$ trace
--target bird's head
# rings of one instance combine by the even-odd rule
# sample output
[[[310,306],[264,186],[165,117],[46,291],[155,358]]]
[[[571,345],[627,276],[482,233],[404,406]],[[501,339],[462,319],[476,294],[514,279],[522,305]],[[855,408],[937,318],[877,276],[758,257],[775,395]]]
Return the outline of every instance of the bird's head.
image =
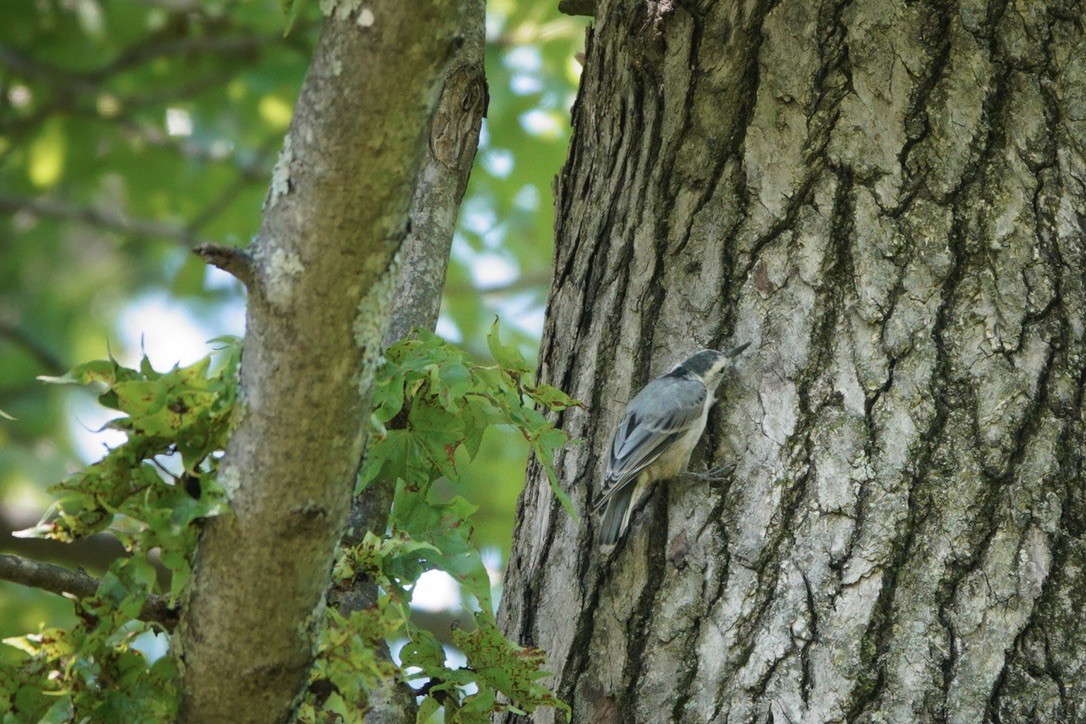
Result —
[[[669,372],[669,376],[682,377],[699,380],[710,390],[714,390],[718,386],[727,370],[741,353],[749,347],[749,342],[725,352],[711,349],[704,349],[696,353],[679,364]]]

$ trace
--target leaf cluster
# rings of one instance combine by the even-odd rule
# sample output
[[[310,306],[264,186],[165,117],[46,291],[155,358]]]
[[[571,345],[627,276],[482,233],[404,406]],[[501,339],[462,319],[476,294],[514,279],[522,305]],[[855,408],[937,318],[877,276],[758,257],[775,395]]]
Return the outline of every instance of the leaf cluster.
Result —
[[[175,600],[189,578],[200,519],[228,511],[224,494],[214,480],[218,460],[228,439],[236,395],[240,340],[224,338],[215,370],[209,356],[189,366],[158,373],[144,357],[138,369],[126,368],[112,358],[85,363],[53,382],[101,385],[100,403],[123,414],[108,425],[125,433],[128,439],[100,460],[50,489],[58,498],[41,523],[20,535],[70,541],[108,529],[122,541],[131,555],[113,562],[92,597],[74,601],[77,623],[72,629],[50,628],[28,635],[4,640],[25,655],[0,658],[0,705],[18,720],[64,721],[86,717],[100,721],[168,720],[177,703],[175,660],[164,656],[152,665],[133,644],[152,627],[137,619],[149,595],[159,588],[158,573],[150,557],[153,549],[170,573],[170,597]],[[159,457],[172,457],[180,463],[180,473],[169,473]]]
[[[558,411],[579,404],[554,387],[534,384],[530,369],[517,348],[500,343],[496,321],[487,340],[495,364],[481,364],[435,335],[424,332],[389,349],[376,381],[370,445],[357,487],[387,486],[395,491],[387,531],[367,534],[360,545],[342,550],[333,575],[340,582],[368,576],[382,591],[375,606],[346,614],[324,611],[309,692],[298,713],[302,721],[363,721],[370,691],[395,678],[423,681],[420,723],[442,707],[447,722],[484,722],[496,711],[529,712],[542,705],[569,710],[539,680],[545,677],[543,653],[506,640],[495,623],[490,578],[472,534],[476,506],[455,492],[463,468],[477,455],[486,431],[503,425],[521,434],[551,478],[556,493],[572,515],[572,503],[554,481],[553,454],[569,440],[540,410]],[[170,720],[179,700],[176,661],[169,655],[150,663],[136,641],[153,628],[137,619],[149,596],[161,587],[150,553],[155,550],[170,572],[169,595],[174,602],[188,581],[201,518],[228,513],[227,497],[214,479],[235,415],[240,340],[224,338],[215,366],[210,356],[192,365],[158,373],[145,358],[135,370],[108,359],[83,364],[55,382],[101,386],[100,403],[122,414],[108,425],[125,433],[128,439],[97,462],[52,488],[57,500],[40,524],[22,534],[68,541],[108,530],[123,541],[131,556],[114,561],[93,596],[74,601],[77,624],[4,640],[9,647],[0,658],[0,703],[11,720]],[[452,668],[438,639],[410,622],[410,601],[421,575],[438,569],[452,576],[478,603],[472,631],[456,630],[453,643],[467,656],[467,667]],[[406,637],[399,667],[388,658],[385,641]]]
[[[391,486],[395,492],[388,530],[383,537],[370,532],[359,546],[343,551],[334,574],[339,581],[366,575],[381,587],[380,604],[353,620],[361,627],[359,636],[398,615],[393,633],[408,638],[400,653],[403,674],[408,680],[422,681],[423,703],[418,717],[421,723],[443,706],[446,722],[485,722],[496,711],[529,712],[542,705],[566,708],[539,680],[546,676],[543,653],[506,640],[495,623],[490,578],[472,536],[474,505],[456,492],[460,471],[478,454],[484,434],[496,426],[510,426],[522,435],[551,479],[555,493],[571,514],[575,514],[569,496],[558,487],[553,471],[554,452],[569,440],[539,409],[557,411],[579,404],[554,387],[533,383],[531,371],[517,348],[500,343],[496,321],[487,339],[495,364],[477,364],[462,350],[424,331],[388,350],[376,384],[372,437],[358,487]],[[410,598],[421,575],[430,570],[444,571],[478,602],[473,631],[455,631],[454,642],[467,657],[467,667],[453,668],[446,663],[446,651],[433,634],[410,623]],[[359,676],[375,670],[369,654],[359,657]],[[330,681],[337,691],[353,682],[342,671]],[[325,705],[326,713],[344,714]]]

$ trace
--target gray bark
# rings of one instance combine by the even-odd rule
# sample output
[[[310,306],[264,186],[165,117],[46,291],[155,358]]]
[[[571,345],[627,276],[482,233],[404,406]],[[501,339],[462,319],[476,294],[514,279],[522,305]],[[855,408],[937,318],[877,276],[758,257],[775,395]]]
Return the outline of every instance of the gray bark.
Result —
[[[658,487],[613,554],[595,545],[598,521],[586,511],[576,523],[560,509],[537,465],[530,472],[501,605],[507,635],[548,651],[553,680],[579,722],[1086,721],[1086,487],[1083,476],[1086,303],[1086,18],[1079,2],[711,1],[600,0],[574,116],[574,141],[558,186],[555,274],[541,356],[541,376],[589,405],[561,415],[562,426],[587,442],[559,457],[562,481],[584,512],[597,500],[608,440],[628,398],[649,379],[700,346],[754,345],[724,387],[695,462],[737,467],[718,485],[677,483]]]
[[[0,554],[0,580],[7,581],[65,596],[69,596],[78,599],[91,597],[96,593],[100,582],[81,569],[73,570],[60,566],[14,555]],[[165,631],[172,631],[177,621],[177,610],[170,607],[165,596],[151,594],[141,609],[138,619],[159,624]]]
[[[438,319],[452,241],[459,209],[465,192],[478,146],[481,124],[487,108],[488,94],[484,68],[485,38],[485,0],[472,0],[465,11],[459,34],[462,46],[447,71],[439,101],[431,123],[424,163],[420,173],[411,207],[412,228],[404,242],[401,272],[396,285],[385,343],[387,347],[404,338],[415,328],[434,329]]]
[[[424,157],[409,210],[411,226],[401,247],[399,271],[390,303],[389,322],[382,346],[386,348],[408,335],[414,328],[433,329],[437,323],[457,216],[477,150],[481,124],[488,98],[484,67],[485,35],[485,1],[469,0],[457,34],[461,45],[448,67],[430,125]],[[385,532],[394,494],[392,486],[372,486],[352,498],[341,546],[357,546],[370,530],[381,537]],[[384,682],[378,691],[371,692],[367,720],[373,724],[396,724],[414,722],[416,713],[415,695],[407,684],[394,680]],[[328,602],[345,614],[374,605],[378,597],[377,585],[369,577],[359,576],[331,589]]]
[[[364,442],[373,371],[378,362],[396,275],[396,259],[409,222],[407,216],[429,124],[447,64],[457,46],[455,35],[466,3],[462,0],[435,2],[406,12],[400,4],[321,0],[327,17],[274,173],[261,230],[248,255],[252,260],[239,418],[219,477],[231,496],[233,516],[211,519],[203,533],[179,631],[183,681],[182,719],[189,721],[267,722],[287,719],[305,684],[335,548],[344,524]]]
[[[483,64],[485,45],[485,3],[481,0],[469,0],[457,35],[463,43],[448,67],[437,106],[431,121],[422,167],[418,175],[409,214],[411,226],[402,244],[400,268],[392,297],[384,343],[386,348],[408,335],[415,328],[434,329],[438,318],[456,220],[478,146],[479,134],[487,103],[487,89]],[[389,486],[367,489],[353,500],[343,541],[345,545],[358,545],[368,531],[384,534],[394,491]],[[375,585],[360,582],[352,593],[340,592],[338,606],[346,612],[372,605],[376,599]]]

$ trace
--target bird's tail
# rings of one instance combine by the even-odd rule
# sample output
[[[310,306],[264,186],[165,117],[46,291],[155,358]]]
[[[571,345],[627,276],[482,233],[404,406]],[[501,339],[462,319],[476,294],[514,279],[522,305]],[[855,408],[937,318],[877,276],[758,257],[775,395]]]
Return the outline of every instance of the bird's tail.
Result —
[[[636,486],[632,484],[627,484],[613,493],[608,499],[601,523],[600,545],[613,545],[619,540],[628,524],[632,499]]]

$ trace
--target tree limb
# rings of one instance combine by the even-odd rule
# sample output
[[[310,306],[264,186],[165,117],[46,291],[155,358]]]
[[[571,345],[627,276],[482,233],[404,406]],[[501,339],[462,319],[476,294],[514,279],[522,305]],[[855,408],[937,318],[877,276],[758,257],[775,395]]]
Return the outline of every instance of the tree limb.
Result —
[[[130,217],[121,212],[90,206],[80,206],[42,197],[20,197],[0,195],[0,212],[12,213],[22,211],[28,212],[37,216],[61,220],[79,221],[113,232],[136,237],[155,237],[176,241],[190,247],[205,243],[184,227],[161,222]]]
[[[401,247],[402,261],[383,344],[388,347],[417,328],[433,329],[437,322],[456,219],[477,150],[480,129],[488,99],[484,67],[485,31],[485,1],[469,0],[456,35],[463,41],[446,73],[442,90],[429,127],[429,140],[409,212],[411,227]],[[388,486],[374,485],[353,499],[341,545],[358,545],[368,530],[382,536],[386,528],[394,491]],[[403,682],[389,681],[371,698],[368,719],[389,724],[413,721],[414,693]],[[378,592],[374,581],[359,576],[349,585],[330,590],[329,601],[344,614],[376,604]]]
[[[44,344],[16,323],[0,319],[0,338],[4,339],[21,348],[38,362],[49,375],[62,375],[68,368],[55,353]]]
[[[80,570],[74,571],[64,567],[7,554],[0,554],[0,579],[35,588],[59,595],[73,597],[77,599],[89,598],[95,594],[100,581]],[[177,610],[169,607],[164,597],[152,594],[148,598],[139,615],[140,620],[159,624],[167,631],[172,632],[178,620]]]
[[[596,0],[559,0],[558,9],[561,13],[572,16],[581,16],[594,17],[595,14]]]
[[[466,0],[446,0],[409,8],[399,3],[321,3],[328,13],[273,176],[261,229],[248,252],[253,261],[253,282],[250,286],[238,421],[218,476],[230,496],[232,515],[209,520],[203,530],[178,629],[182,675],[181,721],[280,721],[288,719],[308,676],[335,549],[343,530],[364,444],[372,387],[393,293],[399,248],[409,227],[408,212],[422,159],[428,129]]]
[[[471,0],[458,32],[463,43],[449,67],[442,92],[430,128],[430,137],[423,168],[420,172],[410,211],[412,227],[400,250],[404,259],[396,285],[384,347],[389,346],[407,335],[415,328],[433,329],[437,321],[456,218],[476,153],[481,122],[486,110],[487,96],[483,59],[485,40],[485,9],[482,0]],[[374,485],[354,499],[342,544],[350,546],[359,544],[368,530],[383,535],[391,505],[393,491]],[[345,613],[375,603],[376,589],[369,584],[372,590],[364,594],[340,592],[334,603]],[[361,596],[352,603],[352,595]]]
[[[123,544],[114,536],[107,531],[66,543],[50,539],[13,537],[12,533],[35,526],[41,519],[41,511],[0,504],[0,551],[26,558],[48,561],[70,567],[86,568],[93,572],[105,571],[115,559],[128,555]],[[170,585],[170,571],[163,565],[156,555],[152,554],[151,561],[156,567],[159,585],[164,589]]]
[[[396,288],[385,345],[392,345],[417,327],[433,329],[437,322],[455,225],[477,149],[482,119],[486,113],[488,94],[483,64],[485,44],[485,9],[482,0],[472,0],[458,32],[463,43],[450,65],[430,128],[428,147],[423,168],[420,173],[410,211],[411,227],[402,249],[403,261]]]
[[[109,62],[89,71],[77,72],[55,66],[44,60],[30,56],[10,47],[0,47],[0,65],[23,75],[36,77],[59,84],[67,89],[88,92],[99,90],[102,82],[113,76],[136,68],[158,59],[173,56],[220,53],[230,55],[250,53],[283,41],[282,35],[278,33],[266,34],[251,33],[230,35],[226,34],[174,37],[171,28],[164,33],[152,34],[127,49]]]
[[[549,269],[524,275],[507,282],[479,285],[470,282],[451,284],[445,289],[445,294],[449,296],[478,295],[484,296],[491,295],[502,295],[532,290],[546,289],[551,282],[552,275]]]

